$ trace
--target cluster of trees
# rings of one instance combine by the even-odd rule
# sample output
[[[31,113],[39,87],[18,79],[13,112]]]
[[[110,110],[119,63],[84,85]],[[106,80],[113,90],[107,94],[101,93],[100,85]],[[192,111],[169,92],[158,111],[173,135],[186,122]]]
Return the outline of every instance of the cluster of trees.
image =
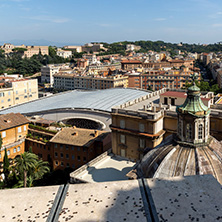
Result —
[[[109,44],[104,42],[100,42],[109,50],[106,52],[101,52],[102,55],[109,54],[118,53],[124,55],[125,55],[126,45],[129,44],[133,44],[138,46],[142,46],[139,52],[147,52],[151,50],[158,52],[163,51],[168,51],[172,54],[175,55],[175,50],[178,50],[195,53],[194,52],[200,53],[205,52],[207,53],[212,52],[218,52],[222,51],[222,43],[217,43],[205,45],[197,44],[180,43],[180,44],[173,43],[169,43],[162,41],[148,41],[140,40],[142,41],[138,41],[132,42],[134,41],[129,41],[117,42]]]
[[[42,66],[45,65],[49,64],[60,63],[69,62],[70,60],[62,58],[62,57],[56,55],[56,51],[55,47],[53,47],[49,46],[49,55],[43,55],[40,53],[37,55],[35,55],[30,58],[22,58],[24,51],[23,49],[14,49],[13,54],[12,52],[9,56],[5,56],[4,51],[0,49],[0,74],[5,72],[9,74],[19,73],[20,74],[27,75],[31,75],[37,72],[40,72]]]
[[[38,181],[38,180],[42,179],[44,175],[48,173],[50,169],[47,162],[40,160],[39,160],[37,155],[31,152],[25,152],[19,156],[17,157],[10,163],[8,158],[6,149],[5,148],[5,153],[3,161],[3,172],[2,176],[3,180],[0,184],[0,188],[12,188],[27,187],[31,187],[35,185]]]
[[[220,93],[222,92],[222,88],[221,90],[218,86],[218,84],[213,84],[213,82],[209,82],[211,83],[205,81],[201,81],[199,82],[197,81],[195,82],[196,84],[200,89],[200,91],[205,91],[205,92],[207,91],[214,92],[214,94]],[[192,85],[192,83],[191,83],[187,81],[186,80],[185,87],[186,89]]]

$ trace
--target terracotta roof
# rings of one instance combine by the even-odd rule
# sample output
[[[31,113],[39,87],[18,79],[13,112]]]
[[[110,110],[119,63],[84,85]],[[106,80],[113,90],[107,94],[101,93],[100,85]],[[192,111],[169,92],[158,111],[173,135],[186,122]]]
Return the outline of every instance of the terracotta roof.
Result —
[[[141,63],[142,65],[142,62],[138,60],[122,60],[121,63],[133,63],[131,64],[137,63]]]
[[[186,98],[187,97],[187,93],[185,92],[172,91],[168,91],[160,95],[163,96],[175,97],[182,98]],[[210,98],[201,98],[201,100],[210,100]]]
[[[8,113],[10,114],[0,115],[0,131],[4,130],[18,126],[23,125],[29,123],[29,120],[21,114],[19,113]]]
[[[50,141],[50,142],[57,143],[72,145],[77,146],[88,146],[99,136],[103,134],[104,134],[108,133],[104,131],[84,129],[76,128],[64,128],[56,134]]]
[[[186,92],[171,91],[168,91],[160,95],[163,96],[167,96],[178,97],[183,98],[187,97],[187,96]]]

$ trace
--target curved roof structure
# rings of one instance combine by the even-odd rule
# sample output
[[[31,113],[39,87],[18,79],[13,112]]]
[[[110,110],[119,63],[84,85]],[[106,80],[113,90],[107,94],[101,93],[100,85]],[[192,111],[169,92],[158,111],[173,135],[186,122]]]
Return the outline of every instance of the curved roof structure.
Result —
[[[149,92],[144,90],[131,89],[127,88],[114,88],[110,89],[90,91],[82,91],[76,90],[63,93],[56,94],[52,96],[46,97],[33,101],[24,104],[20,104],[0,111],[0,114],[4,114],[13,112],[16,113],[22,113],[22,114],[38,112],[48,110],[58,109],[73,108],[78,108],[95,109],[109,112],[113,106],[119,105],[124,103],[149,94]]]
[[[194,81],[193,84],[193,85],[189,87],[187,93],[187,97],[183,105],[177,107],[177,112],[180,113],[187,113],[196,116],[202,116],[206,115],[210,113],[210,109],[206,106],[203,103],[200,97],[200,90],[196,85]]]
[[[138,169],[141,174],[140,176],[151,178],[161,178],[179,176],[195,175],[212,174],[222,185],[222,143],[211,137],[209,144],[205,146],[192,148],[183,146],[176,144],[173,140],[173,134],[168,139],[168,145],[164,144],[161,146],[152,150],[145,155],[138,167]]]

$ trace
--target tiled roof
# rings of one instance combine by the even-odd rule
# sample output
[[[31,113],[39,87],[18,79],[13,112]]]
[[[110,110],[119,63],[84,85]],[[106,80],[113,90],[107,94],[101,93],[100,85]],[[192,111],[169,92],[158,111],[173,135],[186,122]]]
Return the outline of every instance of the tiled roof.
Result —
[[[77,146],[87,146],[89,145],[99,136],[103,134],[104,134],[108,133],[104,131],[82,129],[78,128],[64,128],[54,136],[50,141],[54,143],[59,143],[72,145]]]
[[[187,93],[185,92],[171,91],[167,91],[164,93],[160,95],[162,96],[175,97],[182,98],[186,98],[187,97]],[[201,100],[210,100],[210,98],[201,98]]]
[[[29,122],[28,119],[21,114],[19,113],[8,113],[10,114],[0,115],[0,131],[4,130],[18,126],[26,124]]]
[[[137,60],[122,60],[121,63],[133,63],[131,64],[138,63],[143,63],[141,61]]]

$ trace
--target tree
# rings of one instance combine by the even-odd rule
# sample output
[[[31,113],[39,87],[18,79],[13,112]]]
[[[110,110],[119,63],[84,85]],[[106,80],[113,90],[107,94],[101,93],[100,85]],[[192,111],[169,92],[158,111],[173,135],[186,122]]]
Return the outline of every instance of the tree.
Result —
[[[9,164],[10,166],[9,161],[6,148],[5,149],[5,153],[3,161],[3,166],[4,180],[6,184],[8,183],[8,179],[10,171],[9,168]]]
[[[48,173],[49,171],[48,163],[42,160],[41,160],[37,161],[37,162],[33,170],[33,172],[30,172],[30,174],[33,178],[33,182],[35,180],[37,180],[42,178],[44,174]]]
[[[21,154],[21,156],[17,158],[16,159],[15,163],[15,167],[17,170],[17,171],[19,174],[20,179],[16,185],[16,187],[29,187],[33,186],[33,182],[40,179],[44,176],[44,174],[48,173],[50,170],[48,166],[48,162],[43,161],[38,159],[38,156],[35,154],[30,152],[26,152],[23,154]]]
[[[16,167],[16,168],[21,175],[21,176],[23,180],[24,187],[28,186],[27,185],[27,176],[28,172],[34,169],[37,163],[38,159],[37,155],[33,154],[34,153],[25,152],[15,159]]]

